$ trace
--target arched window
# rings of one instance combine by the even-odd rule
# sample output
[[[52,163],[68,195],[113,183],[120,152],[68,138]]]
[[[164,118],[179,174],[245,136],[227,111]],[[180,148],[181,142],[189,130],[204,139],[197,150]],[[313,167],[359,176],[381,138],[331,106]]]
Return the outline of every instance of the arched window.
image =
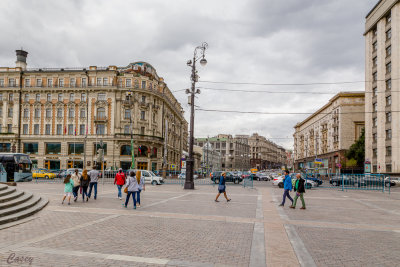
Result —
[[[153,147],[151,155],[151,157],[157,157],[157,148],[155,147]]]
[[[97,111],[97,118],[100,119],[104,119],[106,115],[105,108],[98,108]]]
[[[148,148],[145,146],[139,146],[138,149],[138,156],[148,157],[147,156],[148,152]]]
[[[121,151],[120,155],[131,155],[131,146],[129,145],[122,145],[121,147]]]

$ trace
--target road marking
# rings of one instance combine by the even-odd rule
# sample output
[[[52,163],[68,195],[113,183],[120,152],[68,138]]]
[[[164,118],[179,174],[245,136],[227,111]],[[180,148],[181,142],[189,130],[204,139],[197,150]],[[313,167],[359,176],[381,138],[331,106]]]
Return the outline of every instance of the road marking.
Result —
[[[298,235],[293,225],[284,225],[290,241],[291,242],[301,266],[308,267],[316,267],[316,265],[312,257],[309,253],[301,239]]]
[[[252,267],[265,266],[266,262],[265,240],[264,227],[264,223],[260,222],[255,222],[254,224],[253,237],[251,247],[250,262],[249,266]],[[256,219],[264,219],[263,213],[262,204],[262,196],[259,190],[258,191],[257,201],[256,214]]]
[[[394,210],[390,210],[382,208],[374,204],[369,203],[361,201],[362,200],[355,199],[354,201],[363,205],[368,206],[366,207],[377,209],[385,212],[388,213],[396,215],[400,215],[400,212]]]
[[[186,196],[191,194],[193,193],[189,192],[187,193],[182,195],[169,198],[165,199],[161,201],[157,202],[147,205],[144,207],[143,208],[143,209],[153,206],[165,203],[171,200],[178,199]]]

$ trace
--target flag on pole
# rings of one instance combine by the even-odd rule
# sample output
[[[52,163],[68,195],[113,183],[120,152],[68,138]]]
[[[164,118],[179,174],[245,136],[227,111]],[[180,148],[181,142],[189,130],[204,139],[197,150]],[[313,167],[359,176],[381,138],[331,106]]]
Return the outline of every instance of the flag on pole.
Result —
[[[77,135],[77,131],[75,126],[75,137]]]
[[[67,126],[65,126],[64,131],[64,135],[66,135],[67,131]]]

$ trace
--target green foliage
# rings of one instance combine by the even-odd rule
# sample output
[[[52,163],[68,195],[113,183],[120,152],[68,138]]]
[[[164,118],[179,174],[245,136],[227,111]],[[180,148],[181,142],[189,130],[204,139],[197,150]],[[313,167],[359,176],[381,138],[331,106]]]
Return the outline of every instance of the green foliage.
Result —
[[[346,165],[350,167],[350,164],[355,162],[350,161],[353,160],[358,164],[354,165],[357,166],[362,167],[364,163],[365,159],[365,132],[363,128],[360,138],[349,148],[345,155],[348,160],[349,158],[349,160]]]
[[[349,159],[346,164],[346,167],[356,167],[358,165],[357,160],[356,160],[352,158],[353,159]]]

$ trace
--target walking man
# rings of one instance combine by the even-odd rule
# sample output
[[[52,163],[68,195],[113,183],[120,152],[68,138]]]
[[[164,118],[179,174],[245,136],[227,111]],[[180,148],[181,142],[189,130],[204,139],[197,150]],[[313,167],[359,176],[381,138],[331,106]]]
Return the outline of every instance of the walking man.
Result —
[[[97,197],[97,189],[98,181],[100,174],[100,173],[97,169],[96,170],[97,166],[94,166],[93,168],[88,174],[90,178],[89,189],[88,198],[92,197],[91,196],[93,186],[94,188],[94,198],[96,201]]]
[[[122,170],[122,168],[121,167],[115,177],[114,182],[114,186],[116,183],[118,190],[118,197],[121,201],[122,198],[122,195],[121,190],[123,186],[125,183],[125,176]]]
[[[306,209],[305,201],[304,200],[303,195],[305,192],[305,188],[304,183],[305,185],[305,181],[302,177],[301,179],[301,174],[297,174],[296,177],[297,178],[295,183],[294,190],[296,193],[296,197],[295,195],[294,201],[291,207],[289,207],[295,209],[298,197],[300,197],[302,203],[302,207],[299,209]]]
[[[291,199],[291,201],[293,205],[293,200],[290,195],[289,193],[292,189],[292,181],[290,175],[289,177],[289,172],[290,171],[286,170],[283,172],[285,173],[285,177],[283,181],[284,183],[284,191],[282,203],[278,206],[284,206],[286,197],[288,197],[290,201]]]

